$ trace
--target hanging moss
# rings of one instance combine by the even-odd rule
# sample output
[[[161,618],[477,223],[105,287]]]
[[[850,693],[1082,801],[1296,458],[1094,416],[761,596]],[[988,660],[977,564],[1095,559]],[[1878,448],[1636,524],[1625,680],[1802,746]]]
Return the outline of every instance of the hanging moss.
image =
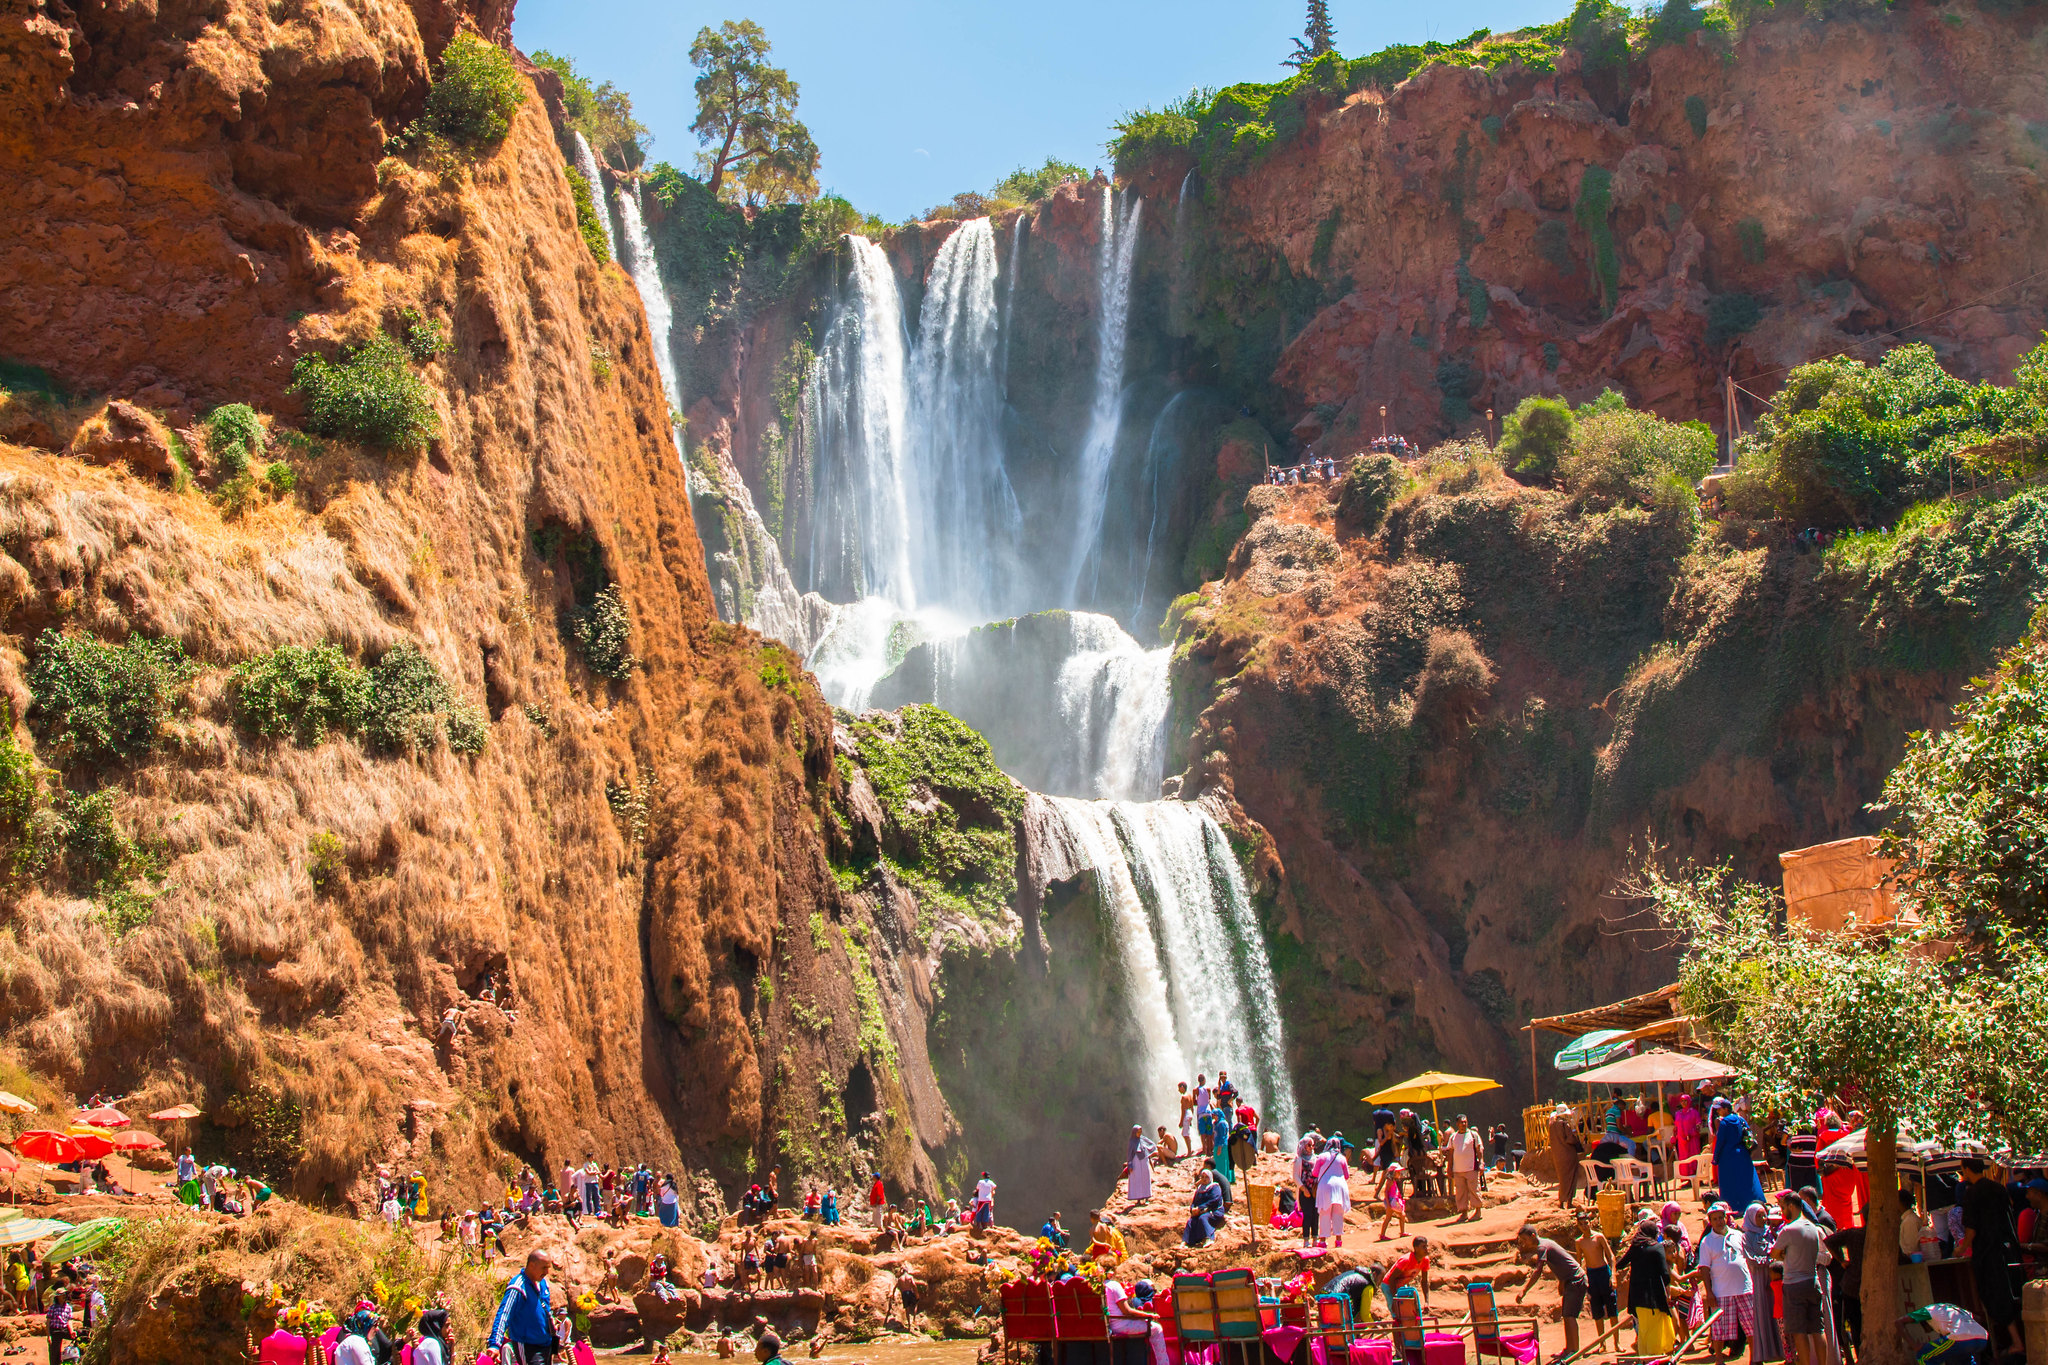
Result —
[[[1573,209],[1575,219],[1588,236],[1592,249],[1592,269],[1602,289],[1604,311],[1610,314],[1618,301],[1619,289],[1619,266],[1618,251],[1609,221],[1611,210],[1612,173],[1602,166],[1590,165],[1583,174],[1578,196]]]

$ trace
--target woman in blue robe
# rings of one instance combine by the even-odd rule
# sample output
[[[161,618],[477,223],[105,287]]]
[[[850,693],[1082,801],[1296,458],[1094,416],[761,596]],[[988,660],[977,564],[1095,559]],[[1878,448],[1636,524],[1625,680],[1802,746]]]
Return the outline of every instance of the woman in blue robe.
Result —
[[[1198,1185],[1193,1198],[1190,1218],[1184,1233],[1184,1241],[1189,1247],[1203,1246],[1222,1229],[1226,1221],[1222,1187],[1212,1172],[1202,1171],[1198,1179]]]
[[[1748,1127],[1745,1120],[1734,1112],[1724,1097],[1714,1100],[1715,1111],[1719,1116],[1713,1126],[1713,1156],[1717,1186],[1722,1201],[1737,1209],[1746,1209],[1750,1204],[1763,1202],[1764,1196],[1747,1139]]]

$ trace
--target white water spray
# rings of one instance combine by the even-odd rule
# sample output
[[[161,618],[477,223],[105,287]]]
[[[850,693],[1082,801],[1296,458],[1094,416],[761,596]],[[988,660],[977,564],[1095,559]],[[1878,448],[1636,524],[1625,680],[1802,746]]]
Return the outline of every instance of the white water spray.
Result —
[[[656,363],[667,403],[672,412],[680,408],[681,401],[671,342],[673,311],[661,282],[658,267],[641,212],[638,183],[630,181],[620,187],[617,198],[626,251],[623,263],[639,294],[648,319]]]
[[[594,206],[602,227],[609,254],[615,261],[619,256],[619,250],[607,204],[604,182],[592,148],[585,135],[579,130],[573,135],[577,153],[578,168],[589,184]]]
[[[1057,724],[1051,743],[1066,751],[1059,778],[1065,788],[1104,798],[1149,802],[1158,796],[1166,758],[1165,725],[1170,699],[1169,677],[1170,649],[1145,650],[1110,617],[1077,611],[1072,614],[1076,649],[1062,664],[1056,680]]]
[[[1177,1083],[1202,1072],[1228,1071],[1269,1127],[1291,1140],[1299,1124],[1294,1093],[1286,1068],[1272,974],[1241,873],[1221,828],[1200,808],[1178,802],[1088,802],[1059,798],[1051,801],[1074,845],[1097,875],[1102,913],[1117,949],[1134,1034],[1144,1042],[1140,1092],[1153,1124],[1177,1114]]]
[[[1081,452],[1076,481],[1075,535],[1070,556],[1066,598],[1069,605],[1081,603],[1083,579],[1097,562],[1108,480],[1122,421],[1124,361],[1128,330],[1131,275],[1140,234],[1143,200],[1134,195],[1120,220],[1113,190],[1104,187],[1100,245],[1098,256],[1098,351],[1094,399],[1088,431]]]

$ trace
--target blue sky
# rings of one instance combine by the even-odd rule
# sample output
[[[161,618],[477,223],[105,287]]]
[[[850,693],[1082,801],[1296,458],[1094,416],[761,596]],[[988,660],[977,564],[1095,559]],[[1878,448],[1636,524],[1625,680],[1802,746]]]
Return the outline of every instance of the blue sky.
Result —
[[[544,49],[573,58],[580,72],[625,88],[654,137],[653,154],[688,170],[698,145],[688,129],[695,113],[687,51],[699,26],[750,17],[766,28],[780,63],[801,85],[801,111],[822,151],[821,183],[867,211],[900,221],[967,189],[987,190],[1002,174],[1052,155],[1090,167],[1108,164],[1102,145],[1121,113],[1173,99],[1193,86],[1277,79],[1307,6],[1294,0],[857,0],[723,0],[711,5],[660,0],[519,0],[513,38],[524,51]],[[1355,57],[1392,43],[1455,39],[1483,26],[1499,31],[1557,19],[1570,9],[1570,0],[1442,0],[1430,5],[1332,0],[1339,50]]]

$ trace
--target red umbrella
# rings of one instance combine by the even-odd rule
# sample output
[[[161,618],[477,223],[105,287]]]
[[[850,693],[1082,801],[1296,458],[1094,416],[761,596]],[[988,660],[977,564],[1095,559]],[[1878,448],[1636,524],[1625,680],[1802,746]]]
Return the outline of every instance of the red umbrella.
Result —
[[[0,1173],[10,1173],[20,1169],[20,1160],[12,1153],[0,1147]]]
[[[114,1150],[113,1135],[81,1125],[74,1125],[68,1134],[78,1146],[80,1156],[87,1159],[96,1159],[104,1156]]]
[[[76,1116],[75,1122],[103,1128],[119,1128],[128,1125],[131,1121],[124,1113],[110,1106],[91,1109],[81,1109]]]
[[[137,1130],[132,1130],[114,1135],[111,1145],[115,1151],[138,1151],[162,1148],[167,1145],[162,1139],[154,1135]]]
[[[78,1160],[85,1154],[77,1139],[66,1134],[42,1130],[30,1130],[17,1136],[13,1144],[16,1152],[31,1159],[55,1164]]]

